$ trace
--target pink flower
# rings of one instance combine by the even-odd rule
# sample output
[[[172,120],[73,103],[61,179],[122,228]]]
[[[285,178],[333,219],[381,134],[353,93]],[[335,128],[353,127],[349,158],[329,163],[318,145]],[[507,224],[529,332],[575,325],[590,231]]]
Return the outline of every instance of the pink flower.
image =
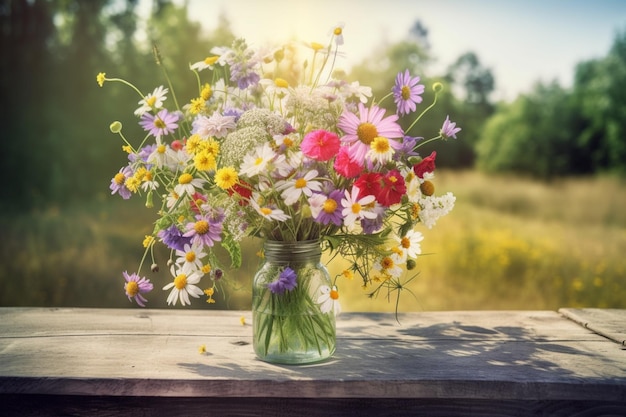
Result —
[[[370,149],[370,144],[376,137],[381,136],[389,139],[402,138],[404,135],[401,126],[397,123],[398,115],[392,115],[385,118],[385,109],[374,105],[367,109],[361,102],[358,106],[359,116],[346,110],[339,118],[337,125],[345,134],[341,139],[344,145],[348,145],[349,149],[350,155],[354,160],[363,161]],[[400,148],[401,144],[395,141],[390,141],[389,144],[396,150]]]
[[[315,130],[306,134],[301,144],[301,149],[304,155],[310,158],[320,161],[327,161],[336,155],[340,147],[340,141],[337,135],[331,132],[324,130]]]
[[[349,154],[348,148],[345,146],[341,146],[338,153],[334,163],[334,168],[337,173],[342,176],[346,178],[353,178],[359,175],[363,171],[363,166],[359,162],[352,159]]]

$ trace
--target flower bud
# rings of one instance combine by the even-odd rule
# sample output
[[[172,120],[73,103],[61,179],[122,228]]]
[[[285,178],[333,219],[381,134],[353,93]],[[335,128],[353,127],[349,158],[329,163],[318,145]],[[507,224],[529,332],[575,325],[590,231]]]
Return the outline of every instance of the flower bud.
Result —
[[[407,270],[413,270],[416,266],[416,261],[412,259],[408,259],[410,260],[407,260],[406,265]]]
[[[151,270],[154,274],[155,273],[159,271],[159,267],[158,264],[154,263],[151,266]]]
[[[147,194],[145,206],[147,208],[153,208],[154,204],[153,203],[153,194],[154,193],[150,192]]]
[[[408,161],[410,165],[415,165],[420,163],[423,159],[422,157],[418,156],[412,156],[408,158]]]
[[[122,123],[118,121],[114,121],[114,122],[110,124],[110,128],[111,132],[116,134],[117,133],[121,132],[122,128]]]
[[[426,180],[420,184],[420,189],[423,194],[427,196],[432,196],[434,193],[435,188],[433,183],[430,181]]]
[[[436,93],[438,93],[442,91],[444,87],[442,83],[440,82],[435,82],[432,87],[432,90]]]

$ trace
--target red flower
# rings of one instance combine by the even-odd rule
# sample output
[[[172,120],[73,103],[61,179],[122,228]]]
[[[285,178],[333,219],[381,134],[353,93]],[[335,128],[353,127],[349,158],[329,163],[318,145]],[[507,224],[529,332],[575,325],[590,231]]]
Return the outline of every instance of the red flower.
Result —
[[[404,178],[398,170],[390,170],[382,179],[383,184],[377,197],[377,201],[382,205],[387,207],[401,202],[402,196],[406,194],[406,187]]]
[[[434,172],[435,168],[436,151],[433,151],[430,155],[417,164],[413,166],[413,171],[419,178],[423,178],[424,173],[430,172]]]
[[[354,186],[359,187],[359,193],[358,198],[360,199],[366,196],[371,195],[375,196],[378,201],[378,196],[381,190],[381,181],[383,177],[381,173],[367,173],[362,175],[355,181]]]
[[[191,208],[196,214],[200,214],[200,207],[203,203],[207,201],[207,199],[204,195],[197,192],[193,194],[192,199],[190,202]]]
[[[310,158],[320,161],[327,161],[333,158],[338,153],[340,146],[340,141],[338,136],[334,133],[323,130],[314,130],[305,135],[301,144],[301,149],[304,155]]]
[[[243,206],[247,205],[252,194],[252,186],[244,181],[240,180],[228,190],[229,195],[233,195],[234,193],[238,194],[241,198],[239,200],[239,205]]]

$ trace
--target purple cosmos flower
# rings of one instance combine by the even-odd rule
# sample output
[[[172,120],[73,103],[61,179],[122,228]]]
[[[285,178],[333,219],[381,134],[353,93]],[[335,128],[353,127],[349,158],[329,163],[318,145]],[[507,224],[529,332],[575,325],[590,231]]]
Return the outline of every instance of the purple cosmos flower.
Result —
[[[174,250],[184,250],[184,245],[191,245],[191,238],[183,236],[183,233],[175,225],[171,225],[169,228],[159,231],[158,234],[164,244],[170,248]]]
[[[132,302],[133,298],[141,307],[145,307],[144,303],[148,301],[142,295],[149,292],[153,289],[153,285],[149,280],[134,273],[130,275],[125,271],[123,275],[126,282],[124,286],[124,289],[128,298]]]
[[[294,289],[297,285],[297,275],[295,271],[289,267],[286,267],[280,274],[278,278],[272,282],[267,285],[271,292],[275,294],[281,294],[286,291],[290,291]]]
[[[447,116],[440,131],[440,134],[444,140],[450,137],[456,139],[456,133],[457,133],[462,130],[461,129],[456,127],[456,123],[452,122],[449,120],[449,116]]]
[[[343,198],[345,192],[342,190],[334,190],[329,193],[327,200],[323,203],[322,208],[315,220],[322,224],[327,225],[331,222],[337,226],[341,226],[343,222],[341,199]]]
[[[393,159],[397,161],[403,161],[408,160],[409,157],[416,156],[420,155],[414,149],[418,141],[423,140],[423,137],[417,137],[405,136],[402,142],[402,147],[394,152]]]
[[[385,213],[385,207],[377,204],[373,211],[376,213],[376,217],[372,218],[373,219],[365,218],[361,219],[361,226],[365,234],[372,234],[378,232],[382,228],[383,224],[383,220]]]
[[[401,72],[397,75],[395,84],[392,90],[394,97],[394,101],[397,106],[397,113],[401,115],[406,115],[416,110],[416,105],[422,102],[421,94],[424,94],[425,87],[423,84],[419,84],[420,78],[419,76],[411,77],[408,69],[403,73]]]
[[[132,194],[130,190],[126,187],[126,179],[133,176],[133,170],[128,166],[124,167],[112,178],[110,188],[112,191],[111,195],[117,193],[124,199],[130,199]]]
[[[186,227],[187,232],[182,235],[185,237],[191,237],[191,244],[198,242],[205,246],[212,247],[216,241],[221,241],[222,223],[214,221],[214,219],[206,215],[196,215],[196,221],[188,223]]]
[[[175,113],[171,113],[164,109],[153,115],[146,112],[141,118],[140,125],[153,136],[158,137],[173,133],[178,127],[179,114]]]

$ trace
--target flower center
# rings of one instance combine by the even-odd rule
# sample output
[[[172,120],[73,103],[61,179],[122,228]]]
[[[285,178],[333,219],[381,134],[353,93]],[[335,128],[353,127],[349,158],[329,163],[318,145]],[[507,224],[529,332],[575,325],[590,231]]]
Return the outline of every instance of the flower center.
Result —
[[[410,88],[406,85],[402,87],[401,92],[401,96],[403,100],[407,100],[410,98],[411,92]]]
[[[306,179],[302,178],[300,178],[295,181],[295,188],[301,189],[302,188],[306,187],[307,183]]]
[[[340,36],[342,33],[342,28],[340,27],[336,27],[334,30],[334,35],[336,36]]]
[[[139,287],[136,281],[131,281],[129,282],[128,282],[126,287],[126,291],[129,296],[133,297],[137,295],[139,291]]]
[[[401,246],[406,249],[410,247],[411,245],[410,241],[407,237],[403,237],[401,240]]]
[[[210,57],[206,57],[204,61],[205,64],[208,65],[212,65],[216,63],[219,58],[218,56],[212,56]]]
[[[360,213],[361,209],[361,204],[357,203],[353,203],[355,204],[352,204],[351,209],[354,214],[356,214]]]
[[[261,164],[263,162],[263,158],[262,157],[258,157],[255,161],[255,165],[257,166]]]
[[[179,184],[189,184],[193,180],[193,176],[192,175],[188,173],[184,173],[179,177],[179,181],[178,179]]]
[[[376,126],[369,122],[365,122],[360,124],[357,128],[357,136],[359,140],[363,143],[368,145],[378,136],[378,132]]]
[[[280,88],[287,88],[289,85],[287,81],[281,78],[276,78],[275,81],[275,85]]]
[[[179,274],[174,280],[174,286],[179,290],[181,290],[185,288],[187,284],[187,279],[186,274]]]
[[[376,137],[370,145],[371,147],[375,152],[383,154],[388,152],[390,149],[389,141],[386,138],[378,136],[380,137]]]
[[[161,154],[164,154],[166,151],[166,146],[162,144],[157,147],[157,152]]]
[[[272,210],[266,207],[264,207],[260,209],[261,213],[267,216],[268,214],[269,216],[272,212]]]
[[[388,179],[391,183],[395,183],[399,180],[398,179],[395,175],[390,175],[388,178]]]
[[[158,129],[162,129],[166,127],[166,125],[163,120],[157,117],[157,118],[154,119],[154,126],[158,128]]]
[[[197,234],[203,235],[208,233],[209,231],[209,223],[205,220],[200,220],[200,221],[195,222],[194,229]]]
[[[151,107],[153,107],[155,104],[157,99],[156,96],[151,96],[146,100],[146,104]]]
[[[328,199],[324,202],[323,207],[324,212],[328,213],[330,214],[335,212],[337,208],[337,203],[334,199],[330,198],[331,199]]]
[[[336,300],[339,298],[339,294],[337,290],[334,289],[330,291],[330,295],[329,293],[331,299]]]
[[[289,147],[293,146],[293,140],[289,138],[285,138],[283,139],[283,143],[286,147],[290,148]]]
[[[381,264],[382,268],[386,270],[391,268],[395,265],[394,264],[393,260],[389,257],[386,257],[381,260]]]
[[[117,173],[114,178],[114,180],[117,185],[121,185],[124,184],[126,177],[121,173]]]
[[[185,256],[186,261],[190,263],[194,262],[196,258],[195,252],[187,252]]]

